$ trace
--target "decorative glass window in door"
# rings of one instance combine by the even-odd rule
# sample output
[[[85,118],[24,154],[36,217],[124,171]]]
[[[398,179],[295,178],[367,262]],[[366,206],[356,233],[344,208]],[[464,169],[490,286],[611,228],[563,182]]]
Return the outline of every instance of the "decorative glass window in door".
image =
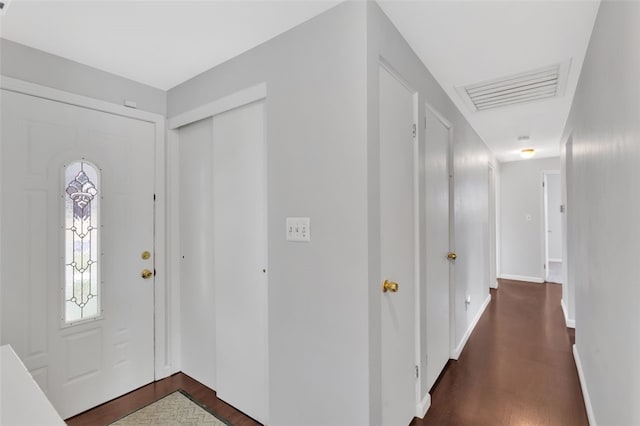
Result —
[[[65,274],[64,297],[64,322],[68,324],[93,318],[101,314],[100,298],[99,251],[100,226],[99,221],[101,192],[99,178],[99,170],[93,165],[84,161],[78,161],[67,165],[65,171],[64,189],[65,229]]]

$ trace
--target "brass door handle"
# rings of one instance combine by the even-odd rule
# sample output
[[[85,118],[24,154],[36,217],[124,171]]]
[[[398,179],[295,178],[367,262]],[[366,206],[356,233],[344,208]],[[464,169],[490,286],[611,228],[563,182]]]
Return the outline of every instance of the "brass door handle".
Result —
[[[452,260],[456,260],[457,256],[458,255],[454,252],[449,252],[447,256],[447,259]]]
[[[143,269],[141,273],[141,277],[144,279],[148,279],[152,277],[153,276],[153,272],[148,269]]]
[[[385,280],[382,287],[383,293],[390,292],[394,293],[398,291],[399,287],[398,283],[386,280]]]

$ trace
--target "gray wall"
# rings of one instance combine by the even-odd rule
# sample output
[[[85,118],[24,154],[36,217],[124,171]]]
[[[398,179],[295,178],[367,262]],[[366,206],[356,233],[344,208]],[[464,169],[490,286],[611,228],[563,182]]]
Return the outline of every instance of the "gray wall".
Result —
[[[282,426],[307,425],[369,425],[368,355],[367,194],[365,111],[366,104],[364,3],[347,2],[235,58],[168,91],[169,117],[262,82],[267,84],[266,115],[267,128],[268,202],[270,424]],[[311,243],[290,243],[285,240],[285,220],[286,216],[307,216],[311,218]],[[210,309],[207,304],[190,309]],[[211,327],[203,327],[203,332],[212,332]]]
[[[548,158],[522,161],[506,162],[501,164],[500,188],[501,200],[499,205],[501,221],[500,249],[501,253],[501,262],[500,269],[502,277],[516,276],[544,281],[543,267],[544,261],[544,252],[542,234],[544,226],[543,204],[542,171],[547,170],[560,170],[560,161],[559,157]],[[530,215],[532,220],[526,221],[526,215]]]
[[[0,74],[6,76],[73,93],[121,105],[127,100],[136,101],[138,109],[165,115],[166,111],[166,91],[149,86],[112,74],[5,39],[0,38]]]
[[[640,172],[640,2],[603,1],[600,7],[567,125],[567,136],[573,130],[573,160],[571,166],[570,189],[574,202],[567,207],[572,208],[576,232],[569,231],[571,262],[574,268],[576,337],[576,344],[583,368],[596,422],[600,425],[640,425],[640,369],[640,312],[638,308],[640,267],[638,256],[640,252],[640,193],[638,189]]]
[[[370,359],[371,425],[381,424],[380,297],[379,284],[381,280],[380,269],[379,164],[378,84],[379,60],[381,56],[419,93],[419,123],[424,123],[426,101],[448,120],[454,127],[455,221],[456,234],[455,245],[460,260],[456,261],[455,297],[456,323],[455,345],[459,343],[489,292],[488,243],[488,162],[493,160],[488,149],[390,21],[375,2],[367,2],[367,80],[368,90],[367,107],[369,223],[369,282],[374,284],[369,287]],[[428,276],[423,259],[420,265],[422,295],[426,294],[425,284]],[[420,228],[425,226],[424,198],[420,198]],[[422,328],[421,353],[426,355],[426,327]],[[426,302],[423,298],[420,302],[422,325],[426,320]],[[465,310],[464,298],[467,293],[473,297],[469,309]],[[419,194],[424,194],[424,171],[421,171]],[[420,132],[421,158],[424,154],[424,132]],[[420,252],[425,253],[425,237],[420,235]],[[426,371],[425,357],[421,356],[421,371]],[[422,385],[422,396],[429,392],[423,380]]]

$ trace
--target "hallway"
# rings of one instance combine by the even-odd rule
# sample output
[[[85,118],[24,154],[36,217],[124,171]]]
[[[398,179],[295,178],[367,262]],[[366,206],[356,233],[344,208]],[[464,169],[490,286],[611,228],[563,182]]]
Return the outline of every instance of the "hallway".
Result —
[[[499,290],[491,290],[492,300],[469,340],[458,362],[452,361],[435,386],[432,396],[431,407],[423,420],[414,420],[411,426],[482,425],[588,425],[581,389],[572,353],[571,338],[568,330],[565,326],[560,303],[562,286],[554,284],[538,284],[500,280]]]

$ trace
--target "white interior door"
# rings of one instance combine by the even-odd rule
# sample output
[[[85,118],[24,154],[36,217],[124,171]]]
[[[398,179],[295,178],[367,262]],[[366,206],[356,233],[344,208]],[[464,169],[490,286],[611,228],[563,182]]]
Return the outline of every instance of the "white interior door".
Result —
[[[426,111],[425,183],[426,221],[426,296],[427,322],[426,326],[427,356],[426,388],[430,389],[449,359],[450,349],[450,290],[449,261],[447,257],[449,245],[449,129],[427,106]]]
[[[408,425],[414,416],[416,404],[415,341],[415,319],[414,315],[415,281],[414,178],[414,149],[415,139],[412,134],[414,123],[414,107],[413,94],[384,68],[380,67],[379,87],[380,168],[381,273],[383,279],[399,284],[397,292],[387,291],[381,296],[382,370],[382,418],[384,426],[395,426]]]
[[[213,117],[213,172],[213,277],[215,306],[216,384],[219,397],[262,423],[267,422],[267,344],[266,203],[266,167],[264,125],[264,102],[258,102]]]
[[[11,344],[62,417],[66,418],[148,383],[154,380],[154,278],[141,278],[141,269],[154,270],[154,221],[153,208],[154,164],[154,126],[150,123],[2,90],[2,281],[2,323],[0,344]],[[140,255],[145,251],[151,252],[146,260]]]
[[[181,266],[180,271],[180,330],[181,368],[184,373],[213,389],[217,389],[214,364],[215,354],[215,336],[212,332],[215,326],[214,291],[212,283],[213,275],[212,261],[213,256],[212,203],[213,194],[212,187],[212,117],[179,128],[179,205]]]

